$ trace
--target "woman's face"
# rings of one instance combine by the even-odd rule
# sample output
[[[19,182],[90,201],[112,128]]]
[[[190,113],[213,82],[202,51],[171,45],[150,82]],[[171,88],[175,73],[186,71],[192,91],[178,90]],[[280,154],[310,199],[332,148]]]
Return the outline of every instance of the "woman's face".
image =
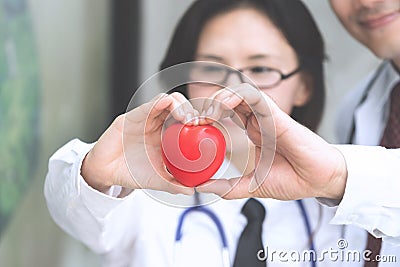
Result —
[[[205,26],[200,36],[197,51],[196,50],[195,60],[216,62],[225,64],[237,69],[241,69],[251,67],[267,67],[279,70],[284,74],[287,74],[298,68],[298,61],[294,50],[287,42],[285,38],[281,33],[267,17],[254,9],[247,8],[245,9],[237,9],[230,12],[219,15],[209,21]],[[272,97],[283,111],[290,114],[293,107],[303,105],[307,102],[310,91],[300,73],[298,73],[285,80],[276,86],[262,91]],[[192,84],[188,86],[188,93],[190,98],[205,97],[209,96],[221,88],[216,86],[208,86]],[[227,85],[232,85],[241,83],[238,75],[232,74],[228,78]]]

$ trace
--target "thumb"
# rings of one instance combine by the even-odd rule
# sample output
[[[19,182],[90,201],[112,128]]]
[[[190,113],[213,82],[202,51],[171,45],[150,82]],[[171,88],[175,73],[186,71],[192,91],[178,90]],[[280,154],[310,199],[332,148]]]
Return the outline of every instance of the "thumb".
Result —
[[[250,185],[251,180],[245,177],[236,177],[238,178],[224,179],[212,179],[196,187],[196,191],[203,193],[213,193],[225,199],[234,199],[247,198],[252,196],[251,192],[249,191]]]

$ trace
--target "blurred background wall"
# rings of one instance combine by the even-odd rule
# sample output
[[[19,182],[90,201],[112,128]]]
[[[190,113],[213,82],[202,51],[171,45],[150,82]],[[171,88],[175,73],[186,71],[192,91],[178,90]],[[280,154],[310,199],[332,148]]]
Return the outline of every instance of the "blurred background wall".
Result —
[[[4,230],[0,234],[0,266],[23,267],[31,266],[52,267],[100,266],[97,258],[82,245],[63,233],[52,221],[48,213],[43,196],[43,184],[47,169],[47,162],[52,153],[69,140],[77,137],[88,142],[95,141],[116,115],[124,111],[134,90],[139,84],[157,71],[175,24],[182,13],[192,1],[174,0],[117,0],[74,0],[62,1],[40,0],[27,0],[36,46],[39,69],[38,76],[40,86],[38,120],[38,148],[35,154],[27,156],[36,158],[37,162],[35,170]],[[329,59],[326,64],[326,74],[328,90],[327,106],[320,132],[326,139],[334,142],[333,125],[335,110],[344,93],[375,67],[378,61],[366,50],[348,36],[329,9],[328,1],[314,0],[304,0],[314,15],[325,37]],[[7,192],[1,191],[0,199],[7,198]]]
[[[79,137],[88,142],[95,140],[106,127],[110,110],[109,97],[110,58],[109,49],[110,18],[109,1],[103,0],[71,0],[65,1],[33,0],[31,1],[11,1],[11,3],[19,2],[26,7],[26,18],[30,21],[34,40],[26,40],[34,43],[37,55],[39,84],[37,128],[38,132],[37,149],[29,158],[36,158],[36,167],[30,175],[30,182],[20,186],[23,193],[14,212],[0,238],[0,267],[38,266],[99,266],[84,247],[62,233],[49,217],[43,196],[43,183],[46,172],[48,157],[59,147],[72,138]],[[16,52],[17,63],[21,62],[27,51],[23,49]],[[0,8],[5,7],[8,1],[0,0]],[[16,46],[25,39],[15,39]],[[1,199],[7,198],[7,192],[1,191],[3,195]],[[17,116],[23,116],[23,114],[16,112]],[[27,86],[26,91],[32,90]],[[7,62],[0,62],[3,66]],[[0,52],[4,51],[2,45]],[[5,185],[0,181],[0,186]]]

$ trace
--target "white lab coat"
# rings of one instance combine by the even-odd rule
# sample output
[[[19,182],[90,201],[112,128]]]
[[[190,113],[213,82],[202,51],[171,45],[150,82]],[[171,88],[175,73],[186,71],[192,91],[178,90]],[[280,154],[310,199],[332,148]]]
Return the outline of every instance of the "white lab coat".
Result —
[[[331,223],[356,225],[369,231],[377,236],[382,237],[384,241],[382,246],[381,255],[397,255],[397,262],[400,262],[400,223],[400,149],[393,149],[389,150],[381,147],[376,147],[379,143],[388,118],[390,92],[394,85],[400,82],[400,77],[390,62],[384,61],[378,74],[374,72],[353,91],[349,93],[340,110],[337,122],[337,135],[341,143],[351,143],[364,146],[338,146],[345,156],[348,169],[348,180],[344,196]],[[397,266],[396,263],[382,263],[378,266]],[[354,120],[355,130],[351,141],[351,135]],[[361,100],[368,91],[364,101]]]
[[[141,190],[136,190],[124,198],[112,197],[118,193],[119,187],[114,187],[107,196],[95,190],[86,184],[80,174],[82,160],[92,146],[77,140],[73,140],[57,151],[50,159],[45,185],[45,195],[50,213],[57,224],[68,233],[85,244],[104,259],[104,266],[174,266],[222,266],[221,251],[221,240],[214,224],[208,217],[200,213],[192,213],[184,223],[182,245],[178,248],[174,245],[175,233],[179,217],[184,209],[168,205],[156,200]],[[308,249],[308,238],[305,225],[300,210],[294,201],[280,201],[269,199],[258,199],[266,207],[266,218],[263,225],[263,244],[268,247],[269,267],[282,266],[311,266],[308,262],[300,261],[296,262],[290,261],[292,255],[300,254],[304,249]],[[322,207],[322,215],[319,228],[314,237],[316,254],[320,259],[324,251],[339,251],[337,243],[340,238],[345,238],[350,250],[363,250],[366,239],[366,232],[357,228],[332,225],[328,223],[335,212],[334,208]],[[246,223],[246,219],[240,212],[246,199],[237,200],[219,200],[207,206],[219,216],[227,236],[231,265],[233,261],[238,239]],[[318,221],[320,204],[314,199],[305,199],[304,203],[311,223],[311,228],[315,231]],[[344,262],[334,258],[338,256],[326,254],[323,262],[317,262],[317,266],[362,266],[362,262]],[[224,173],[225,176],[233,176],[237,173],[229,167],[229,173]]]

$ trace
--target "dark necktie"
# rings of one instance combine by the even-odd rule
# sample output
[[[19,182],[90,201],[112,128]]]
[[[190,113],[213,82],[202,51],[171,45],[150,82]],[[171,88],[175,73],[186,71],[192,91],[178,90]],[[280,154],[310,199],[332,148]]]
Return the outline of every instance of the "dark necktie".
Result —
[[[241,234],[238,244],[237,248],[234,262],[233,267],[265,267],[266,263],[258,259],[257,254],[259,250],[263,249],[262,239],[261,238],[262,230],[262,226],[265,216],[265,209],[263,205],[258,201],[256,199],[250,198],[244,205],[241,212],[247,219],[247,224]]]
[[[391,93],[390,100],[390,111],[388,121],[382,137],[380,145],[389,148],[400,148],[400,83],[398,83],[393,89]],[[379,254],[381,247],[381,238],[376,238],[370,234],[368,234],[367,247],[365,248],[373,253],[368,257],[372,260],[364,263],[364,267],[374,267],[378,266],[378,261],[371,261]]]

